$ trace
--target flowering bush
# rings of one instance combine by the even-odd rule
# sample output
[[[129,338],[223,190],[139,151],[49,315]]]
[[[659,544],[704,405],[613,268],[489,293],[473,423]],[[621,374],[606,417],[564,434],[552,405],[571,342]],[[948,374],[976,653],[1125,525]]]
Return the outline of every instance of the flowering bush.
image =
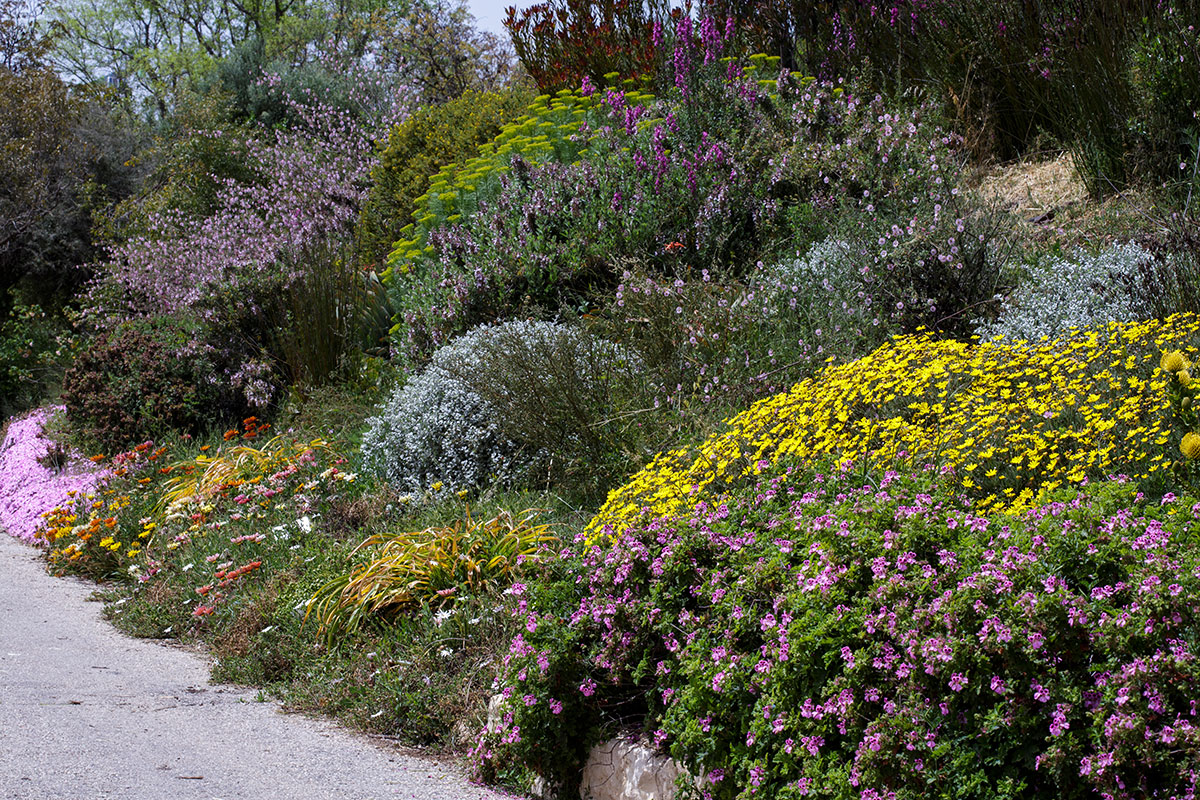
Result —
[[[1195,531],[1200,505],[1193,496],[1150,502],[1124,481],[1096,484],[1011,517],[979,516],[928,467],[910,475],[842,469],[824,473],[779,465],[729,495],[710,497],[669,516],[645,515],[613,540],[579,546],[563,584],[576,588],[555,606],[535,592],[517,610],[526,627],[512,642],[501,671],[505,702],[500,723],[484,732],[477,752],[492,770],[513,756],[540,765],[548,778],[566,779],[580,754],[578,718],[626,724],[640,717],[649,738],[686,764],[705,798],[924,797],[933,786],[954,787],[955,798],[1191,797],[1197,789],[1200,728],[1196,720],[1200,670],[1196,632],[1200,577]]]
[[[960,187],[963,158],[960,138],[934,124],[934,109],[928,104],[910,109],[884,100],[879,94],[868,98],[835,83],[805,81],[791,103],[792,145],[777,169],[817,207],[833,237],[845,243],[842,256],[857,272],[858,299],[873,302],[872,319],[890,320],[911,330],[920,325],[960,333],[968,332],[970,319],[992,300],[999,281],[999,263],[989,255],[988,245],[996,236],[1001,221]]]
[[[888,335],[897,317],[897,308],[887,305],[874,286],[871,276],[859,267],[848,242],[829,238],[815,244],[801,256],[760,267],[750,274],[750,283],[761,303],[761,309],[755,309],[775,327],[789,322],[797,337],[797,350],[790,357],[803,360],[810,372],[834,355],[840,360],[871,349]]]
[[[564,139],[580,157],[549,159],[556,142],[540,142],[545,158],[513,158],[507,171],[488,173],[495,186],[456,223],[431,231],[425,244],[419,223],[393,254],[393,298],[399,313],[396,332],[399,347],[416,360],[469,326],[540,309],[544,313],[593,307],[599,292],[613,287],[621,260],[632,258],[672,270],[688,264],[694,269],[739,271],[782,235],[783,209],[798,199],[772,197],[773,186],[782,180],[782,164],[773,166],[770,158],[784,148],[772,97],[780,88],[774,80],[761,87],[754,73],[720,60],[726,42],[721,31],[706,25],[703,41],[676,48],[676,88],[663,98],[612,88],[601,91],[589,84],[551,103],[587,122]],[[452,218],[434,213],[437,186],[430,186],[430,223]],[[458,194],[448,192],[459,209]]]
[[[205,326],[204,340],[216,350],[215,357],[230,364],[229,372],[219,372],[222,388],[239,387],[247,403],[261,410],[267,406],[283,379],[303,380],[306,372],[289,358],[296,349],[295,331],[312,330],[333,305],[332,317],[344,320],[354,297],[315,298],[321,302],[286,308],[288,298],[314,299],[312,285],[345,284],[341,260],[331,256],[357,219],[375,157],[374,138],[378,126],[388,126],[404,116],[412,94],[403,87],[385,93],[390,107],[369,113],[331,106],[315,95],[281,97],[292,124],[267,131],[217,126],[194,133],[198,149],[236,154],[234,175],[201,174],[198,184],[212,187],[213,198],[196,209],[176,202],[157,207],[160,198],[148,197],[145,230],[112,244],[107,260],[95,266],[98,276],[85,298],[84,321],[101,331],[148,316],[186,315]],[[263,75],[260,82],[269,90],[277,90],[281,80],[277,75]],[[292,374],[273,375],[273,362],[284,363]],[[336,267],[338,281],[326,280]]]
[[[635,521],[643,508],[669,516],[721,491],[729,483],[780,461],[837,458],[887,466],[905,459],[953,466],[957,484],[975,498],[980,509],[1026,509],[1040,493],[1119,471],[1139,480],[1169,484],[1177,437],[1167,388],[1174,378],[1158,368],[1162,348],[1187,347],[1200,328],[1200,317],[1180,314],[1164,321],[1114,324],[1063,343],[1049,342],[1031,346],[935,340],[925,334],[898,338],[858,361],[831,367],[785,392],[759,402],[729,422],[727,429],[710,437],[694,454],[683,448],[666,452],[610,496],[588,529],[618,531]]]
[[[1142,299],[1142,278],[1153,255],[1136,244],[1112,245],[1094,257],[1080,251],[1065,257],[1047,257],[1032,265],[1016,290],[1005,299],[998,318],[993,321],[977,321],[976,332],[982,337],[1000,336],[1011,341],[1061,337],[1072,329],[1102,326],[1109,322],[1128,322],[1152,316]]]
[[[517,166],[519,177],[532,166],[549,163],[571,163],[589,148],[591,136],[587,133],[603,117],[598,96],[563,90],[554,96],[540,95],[527,106],[527,113],[505,124],[494,138],[471,151],[471,157],[447,163],[430,176],[424,192],[413,199],[412,222],[403,228],[389,255],[385,277],[393,283],[397,303],[411,281],[410,274],[422,275],[429,271],[437,248],[429,243],[431,234],[441,228],[470,218],[505,186],[503,176]],[[650,96],[637,96],[637,102],[647,102]]]

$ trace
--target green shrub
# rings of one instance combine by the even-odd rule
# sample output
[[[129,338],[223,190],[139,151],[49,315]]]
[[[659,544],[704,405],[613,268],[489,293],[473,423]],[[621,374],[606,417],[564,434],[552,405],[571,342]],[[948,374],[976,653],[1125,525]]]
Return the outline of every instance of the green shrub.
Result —
[[[61,371],[61,366],[57,361],[58,336],[65,333],[65,322],[53,317],[37,305],[25,305],[17,302],[6,317],[0,319],[0,419],[36,405]]]
[[[123,323],[110,332],[101,333],[78,353],[76,360],[64,375],[63,398],[69,420],[89,438],[111,451],[173,430],[194,433],[242,412],[230,393],[210,378],[221,370],[206,353],[198,324],[183,317],[159,317]]]
[[[506,124],[518,117],[533,97],[517,87],[494,92],[469,91],[445,104],[424,106],[393,129],[372,173],[373,184],[369,198],[361,214],[357,235],[360,261],[367,264],[381,264],[401,235],[400,230],[411,221],[416,199],[426,193],[430,178],[448,165],[466,162],[475,157],[479,147],[494,139]]]
[[[501,177],[513,169],[514,158],[518,165],[517,180],[524,180],[530,166],[546,163],[570,164],[588,148],[592,131],[606,118],[598,95],[562,90],[556,96],[540,95],[525,108],[527,113],[505,124],[493,140],[479,147],[476,155],[464,161],[446,164],[431,177],[425,192],[413,200],[412,223],[403,228],[388,257],[385,278],[397,271],[402,275],[420,270],[432,253],[427,245],[429,234],[440,227],[467,219],[486,201],[496,195],[501,187]],[[645,104],[653,100],[652,96],[630,91],[627,96],[630,103]]]

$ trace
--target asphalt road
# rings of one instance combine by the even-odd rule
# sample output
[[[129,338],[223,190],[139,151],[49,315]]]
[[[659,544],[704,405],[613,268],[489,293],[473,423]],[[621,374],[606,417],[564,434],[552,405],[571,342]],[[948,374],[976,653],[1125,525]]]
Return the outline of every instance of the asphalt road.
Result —
[[[413,798],[433,800],[488,800],[504,796],[472,785],[453,770],[323,722],[281,712],[274,703],[257,702],[254,691],[208,684],[208,664],[202,656],[177,648],[123,636],[100,618],[101,605],[86,599],[95,587],[84,582],[47,576],[33,549],[0,532],[0,799],[71,800],[291,800]]]

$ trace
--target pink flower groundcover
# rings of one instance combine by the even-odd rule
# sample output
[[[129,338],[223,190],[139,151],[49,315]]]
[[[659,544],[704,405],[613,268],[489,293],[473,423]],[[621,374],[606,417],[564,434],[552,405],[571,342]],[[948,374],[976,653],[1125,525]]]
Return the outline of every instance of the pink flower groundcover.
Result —
[[[52,442],[43,436],[44,425],[55,415],[64,411],[60,405],[35,410],[9,420],[0,450],[0,530],[27,542],[33,542],[44,513],[66,502],[74,494],[90,492],[106,473],[77,453],[72,453],[67,464],[60,470],[54,470],[38,462],[47,454]]]

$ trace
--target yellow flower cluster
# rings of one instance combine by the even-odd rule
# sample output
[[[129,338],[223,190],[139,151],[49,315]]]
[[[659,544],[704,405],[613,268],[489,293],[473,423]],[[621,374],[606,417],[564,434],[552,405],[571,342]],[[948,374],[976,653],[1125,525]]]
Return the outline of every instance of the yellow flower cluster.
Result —
[[[608,526],[620,531],[647,509],[654,515],[673,514],[772,464],[833,459],[882,466],[930,463],[949,468],[962,488],[977,498],[981,511],[1018,512],[1032,505],[1040,492],[1117,472],[1142,480],[1170,467],[1171,428],[1170,373],[1156,369],[1163,351],[1186,347],[1200,328],[1200,316],[1179,314],[1166,320],[1109,325],[1106,329],[1079,332],[1067,340],[1034,343],[970,342],[935,339],[925,334],[899,337],[860,360],[832,367],[776,396],[765,399],[728,422],[728,429],[709,438],[695,453],[684,450],[666,452],[611,495],[587,529],[594,535]]]
[[[394,245],[383,277],[388,281],[396,273],[403,275],[413,271],[415,263],[431,253],[433,248],[426,243],[428,232],[446,222],[455,222],[477,210],[480,190],[498,185],[500,175],[509,171],[513,156],[520,156],[524,161],[536,165],[551,161],[570,162],[588,149],[592,133],[585,137],[577,136],[585,121],[594,132],[604,118],[599,94],[585,96],[578,92],[563,89],[554,96],[540,95],[526,109],[528,113],[505,125],[494,139],[480,147],[476,156],[462,163],[448,163],[431,177],[426,193],[414,199],[414,221],[400,231],[401,237]],[[625,103],[650,106],[654,99],[653,95],[636,91],[624,92]],[[650,120],[642,120],[642,125],[651,124]]]
[[[137,557],[156,525],[147,518],[140,519],[136,525],[126,519],[133,498],[155,479],[171,473],[175,466],[155,468],[154,464],[167,453],[167,448],[152,449],[149,442],[113,459],[112,477],[104,480],[91,492],[84,494],[70,492],[66,503],[45,512],[35,536],[50,545],[49,559],[52,564],[59,565],[89,561],[99,566],[98,572],[112,572],[121,561]],[[123,492],[114,479],[125,478],[130,470],[144,474],[142,478],[128,481]]]

